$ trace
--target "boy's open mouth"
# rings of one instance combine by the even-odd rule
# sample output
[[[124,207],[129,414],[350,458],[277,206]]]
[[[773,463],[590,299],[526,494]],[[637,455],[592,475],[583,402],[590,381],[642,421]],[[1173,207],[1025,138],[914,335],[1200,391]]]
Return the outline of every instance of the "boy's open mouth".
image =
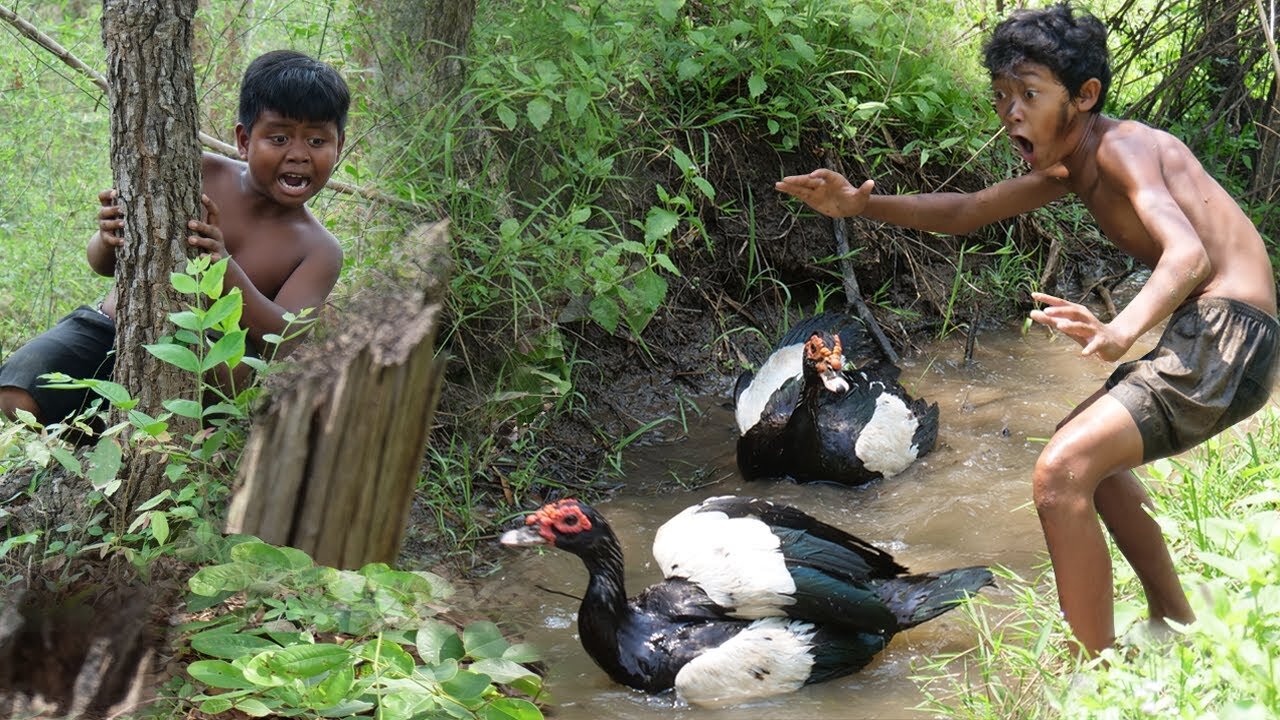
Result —
[[[286,187],[290,189],[297,190],[305,188],[310,182],[307,176],[289,173],[284,173],[279,178],[279,182]]]
[[[1011,134],[1011,138],[1017,149],[1024,159],[1029,159],[1034,153],[1034,146],[1032,142],[1023,137]]]

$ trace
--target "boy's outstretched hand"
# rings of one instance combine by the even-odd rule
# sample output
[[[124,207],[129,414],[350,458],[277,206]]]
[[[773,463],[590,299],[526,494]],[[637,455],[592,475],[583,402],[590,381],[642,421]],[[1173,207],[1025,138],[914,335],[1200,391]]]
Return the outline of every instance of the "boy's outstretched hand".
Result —
[[[843,217],[860,215],[864,210],[874,187],[874,181],[868,180],[855,189],[844,176],[831,170],[825,169],[818,169],[806,175],[788,176],[774,185],[777,190],[802,200],[812,208],[830,217]]]
[[[1048,306],[1041,310],[1034,310],[1029,314],[1032,320],[1062,332],[1082,346],[1081,356],[1094,356],[1109,362],[1119,360],[1131,347],[1132,341],[1119,336],[1110,325],[1102,322],[1085,306],[1042,293],[1032,292],[1032,299]]]
[[[205,217],[204,221],[193,219],[188,222],[188,226],[195,234],[188,237],[188,242],[210,256],[215,262],[229,256],[226,249],[222,233],[218,226],[219,212],[217,206],[208,195],[202,194],[201,201],[205,209]]]

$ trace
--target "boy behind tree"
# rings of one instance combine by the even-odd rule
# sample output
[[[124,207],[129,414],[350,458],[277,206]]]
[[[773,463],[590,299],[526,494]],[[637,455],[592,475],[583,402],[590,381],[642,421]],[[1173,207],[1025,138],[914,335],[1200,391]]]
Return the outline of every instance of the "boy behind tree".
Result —
[[[342,263],[342,252],[337,241],[304,206],[329,180],[342,150],[350,94],[345,82],[331,66],[294,51],[279,50],[257,57],[247,68],[241,83],[238,122],[234,131],[241,161],[206,153],[202,157],[204,220],[191,219],[189,243],[214,259],[229,258],[223,289],[240,288],[243,300],[242,326],[247,330],[251,352],[262,353],[264,335],[281,333],[286,326],[283,314],[321,305],[335,285]],[[117,290],[113,288],[97,307],[82,306],[60,320],[55,326],[16,350],[0,368],[0,410],[11,419],[18,408],[30,412],[42,423],[59,422],[83,409],[89,392],[43,388],[42,373],[61,372],[75,378],[109,379],[113,368]],[[124,208],[115,204],[115,190],[99,193],[98,229],[86,248],[90,268],[103,276],[114,276],[117,249],[123,244]]]

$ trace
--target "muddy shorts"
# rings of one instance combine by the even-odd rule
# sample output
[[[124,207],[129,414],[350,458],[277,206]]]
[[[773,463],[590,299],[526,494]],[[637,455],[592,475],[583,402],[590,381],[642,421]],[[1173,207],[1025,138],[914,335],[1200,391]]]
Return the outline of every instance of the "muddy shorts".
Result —
[[[114,364],[113,348],[115,335],[115,323],[99,310],[82,305],[60,320],[55,326],[14,351],[0,367],[0,387],[18,387],[29,393],[40,408],[43,421],[50,423],[60,421],[81,411],[95,395],[86,390],[68,390],[45,388],[49,381],[39,378],[44,373],[60,372],[77,379],[110,379]]]
[[[1185,303],[1173,312],[1156,347],[1142,358],[1119,365],[1104,386],[1130,413],[1143,436],[1143,463],[1180,453],[1217,434],[1257,411],[1266,403],[1276,373],[1280,351],[1280,325],[1276,318],[1249,304],[1227,298],[1202,298]]]

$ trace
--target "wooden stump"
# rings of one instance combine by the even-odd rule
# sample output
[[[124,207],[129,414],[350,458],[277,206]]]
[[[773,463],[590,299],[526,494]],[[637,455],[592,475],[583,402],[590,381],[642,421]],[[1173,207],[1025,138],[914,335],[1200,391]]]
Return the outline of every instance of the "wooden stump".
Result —
[[[232,499],[226,532],[250,534],[270,543],[302,549],[320,564],[352,570],[370,562],[393,562],[399,552],[443,376],[444,360],[433,349],[448,275],[448,230],[445,222],[421,227],[406,240],[416,253],[403,265],[416,268],[410,281],[378,291],[341,316],[333,338],[299,353],[294,370],[282,375],[285,387],[271,392],[270,406],[256,419],[240,465],[238,489]]]

